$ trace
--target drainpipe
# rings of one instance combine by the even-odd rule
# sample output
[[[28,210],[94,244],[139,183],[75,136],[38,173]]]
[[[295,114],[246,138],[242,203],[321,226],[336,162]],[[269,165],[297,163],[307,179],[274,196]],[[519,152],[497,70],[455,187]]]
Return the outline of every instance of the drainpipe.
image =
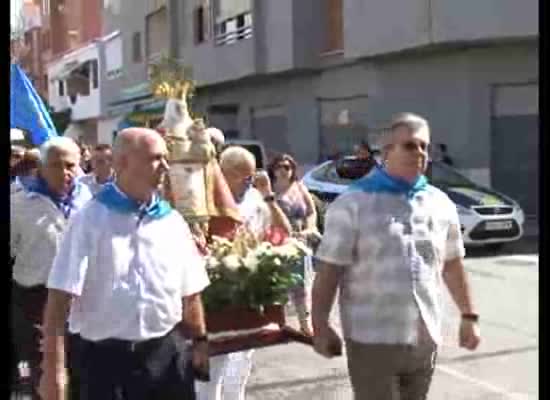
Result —
[[[169,40],[169,56],[175,59],[180,59],[180,31],[183,35],[183,30],[179,28],[181,22],[183,24],[183,14],[184,4],[185,0],[168,0],[167,4]]]
[[[427,6],[428,16],[427,20],[428,28],[428,44],[433,44],[434,40],[433,39],[433,25],[432,4],[432,0],[427,0]]]

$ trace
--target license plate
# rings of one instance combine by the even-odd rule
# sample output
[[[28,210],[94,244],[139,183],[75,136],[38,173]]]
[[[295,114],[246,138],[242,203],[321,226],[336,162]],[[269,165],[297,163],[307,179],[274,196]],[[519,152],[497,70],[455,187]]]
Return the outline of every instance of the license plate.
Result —
[[[485,227],[486,230],[490,231],[507,230],[512,229],[513,225],[512,221],[495,221],[493,222],[486,222]]]

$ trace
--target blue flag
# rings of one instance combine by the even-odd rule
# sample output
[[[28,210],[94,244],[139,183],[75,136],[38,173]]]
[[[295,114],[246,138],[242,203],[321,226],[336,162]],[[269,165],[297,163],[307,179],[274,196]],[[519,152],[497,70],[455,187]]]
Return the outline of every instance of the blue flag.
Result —
[[[30,132],[32,141],[35,146],[39,146],[53,136],[58,136],[56,129],[45,105],[28,78],[22,69],[17,64],[11,64],[11,69],[10,73],[11,77],[10,100],[10,128],[17,128]]]

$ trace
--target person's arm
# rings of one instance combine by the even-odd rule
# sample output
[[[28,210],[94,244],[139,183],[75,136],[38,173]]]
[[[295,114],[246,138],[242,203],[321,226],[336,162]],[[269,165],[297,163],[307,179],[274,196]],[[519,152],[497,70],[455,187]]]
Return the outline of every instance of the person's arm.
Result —
[[[292,231],[291,225],[288,219],[282,210],[279,206],[275,200],[270,200],[265,202],[268,206],[271,216],[271,226],[283,229],[289,236]]]
[[[442,277],[450,293],[453,300],[461,313],[462,314],[471,314],[475,313],[475,309],[473,303],[469,284],[462,260],[460,257],[445,262]]]
[[[313,199],[309,191],[306,186],[302,182],[297,182],[298,186],[306,205],[307,210],[308,212],[306,218],[304,230],[312,232],[318,232],[317,225],[317,213],[315,204]]]
[[[326,331],[329,327],[329,318],[334,302],[341,275],[341,268],[335,265],[323,262],[319,262],[318,271],[315,277],[312,290],[312,321],[314,332]]]
[[[355,200],[348,194],[341,197],[331,204],[325,216],[325,232],[316,254],[318,265],[312,292],[312,321],[314,333],[314,350],[325,357],[330,357],[341,354],[342,341],[330,324],[329,317],[334,301],[337,289],[342,279],[346,269],[351,268],[355,261],[358,235],[356,227],[357,222]]]
[[[286,216],[274,199],[274,194],[268,174],[263,173],[257,175],[255,178],[254,185],[264,199],[267,205],[271,215],[270,221],[272,226],[283,229],[289,236],[292,231],[291,224]]]
[[[183,298],[183,322],[188,329],[191,336],[191,338],[203,337],[206,333],[205,315],[200,293],[196,293]]]
[[[470,350],[474,350],[480,344],[480,332],[474,305],[466,272],[463,263],[463,259],[465,255],[465,251],[460,228],[460,223],[456,207],[453,205],[450,210],[450,222],[447,236],[445,252],[445,261],[442,273],[442,278],[461,314],[459,334],[459,346],[464,347]]]
[[[42,369],[43,373],[40,385],[40,393],[43,399],[48,400],[59,400],[64,399],[64,395],[66,383],[65,358],[65,325],[68,317],[72,296],[65,292],[53,289],[48,290],[48,296],[45,308],[42,331],[43,335],[43,352]]]

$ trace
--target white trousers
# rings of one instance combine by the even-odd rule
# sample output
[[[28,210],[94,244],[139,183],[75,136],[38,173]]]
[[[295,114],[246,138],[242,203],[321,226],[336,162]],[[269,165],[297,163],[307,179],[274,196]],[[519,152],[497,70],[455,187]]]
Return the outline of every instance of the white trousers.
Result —
[[[197,396],[197,400],[245,400],[245,388],[251,372],[252,364],[252,355],[255,350],[249,350],[245,351],[231,353],[210,358],[210,382],[195,381],[195,388]]]

